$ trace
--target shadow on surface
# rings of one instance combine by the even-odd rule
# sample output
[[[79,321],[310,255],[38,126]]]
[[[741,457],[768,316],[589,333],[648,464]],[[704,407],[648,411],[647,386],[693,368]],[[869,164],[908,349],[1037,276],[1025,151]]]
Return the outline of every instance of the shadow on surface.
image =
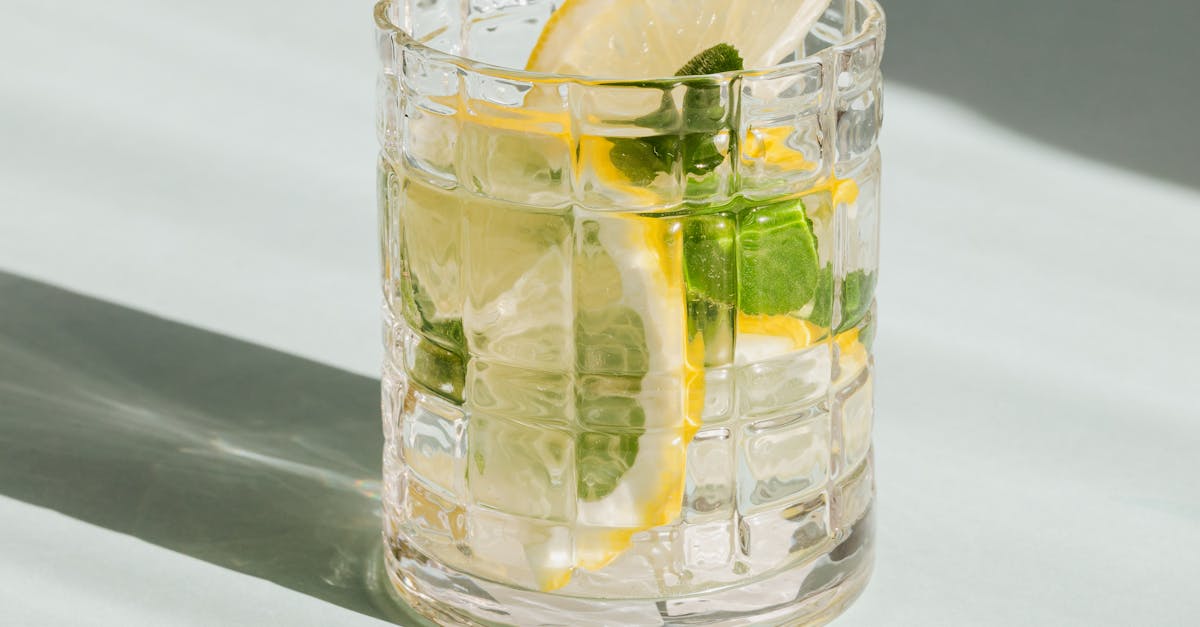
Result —
[[[364,614],[413,625],[418,619],[378,601],[379,591],[366,577],[379,538],[378,489],[381,443],[377,381],[0,272],[0,493],[290,588]]]
[[[1195,40],[1200,33],[1200,4],[1190,0],[1149,0],[1142,2],[1079,0],[1012,0],[1001,3],[987,0],[882,0],[888,18],[888,40],[885,61],[885,77],[958,100],[992,119],[1036,139],[1116,165],[1194,187],[1200,187],[1200,126],[1195,121],[1200,94]],[[1016,166],[1014,176],[1024,175]]]

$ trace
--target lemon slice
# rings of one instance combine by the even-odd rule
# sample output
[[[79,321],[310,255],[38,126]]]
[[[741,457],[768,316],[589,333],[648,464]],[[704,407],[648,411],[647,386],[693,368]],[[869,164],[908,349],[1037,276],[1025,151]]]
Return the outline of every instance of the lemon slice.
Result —
[[[618,307],[637,313],[635,335],[644,339],[644,348],[626,345],[625,349],[645,350],[646,375],[635,398],[643,418],[643,430],[636,453],[613,487],[595,499],[580,498],[576,546],[577,567],[594,570],[607,565],[628,547],[634,532],[670,523],[680,515],[685,475],[686,449],[699,426],[704,394],[703,347],[699,340],[688,342],[682,268],[682,246],[678,223],[659,219],[614,216],[602,218],[584,227],[584,235],[602,250],[588,275],[595,283],[588,289],[594,296],[583,299],[585,306]],[[619,337],[619,333],[601,327],[586,335],[602,346],[604,336]],[[584,396],[579,408],[581,412],[597,402]],[[588,351],[590,342],[580,342],[580,349]],[[607,417],[619,423],[621,416]]]
[[[567,586],[575,569],[601,569],[627,549],[634,533],[674,521],[681,511],[687,447],[698,427],[703,406],[703,345],[688,341],[682,269],[682,242],[676,221],[603,213],[578,219],[573,253],[530,237],[554,221],[548,216],[481,207],[469,216],[486,227],[487,237],[471,243],[478,262],[470,271],[480,279],[473,320],[493,322],[483,330],[489,350],[515,356],[539,356],[550,369],[541,371],[484,363],[474,365],[471,405],[479,410],[470,428],[469,459],[472,496],[489,506],[517,516],[502,523],[507,543],[484,542],[474,553],[497,576],[519,580],[529,577],[543,591]],[[556,297],[572,262],[576,267],[571,304]],[[521,408],[522,422],[491,419],[488,411],[499,407]],[[570,535],[555,530],[564,516],[574,521]],[[563,405],[574,406],[575,422],[565,420]]]
[[[748,68],[764,68],[775,64],[797,50],[810,29],[831,2],[827,0],[566,0],[546,24],[526,66],[532,71],[628,78],[669,77],[696,54],[717,44],[728,43],[737,48]]]

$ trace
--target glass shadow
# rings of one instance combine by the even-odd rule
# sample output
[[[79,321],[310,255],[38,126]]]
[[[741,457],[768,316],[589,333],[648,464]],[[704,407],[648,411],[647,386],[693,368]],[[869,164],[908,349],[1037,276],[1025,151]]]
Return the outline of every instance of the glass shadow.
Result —
[[[0,493],[188,555],[269,581],[364,614],[409,625],[428,624],[388,601],[374,564],[380,542],[379,489],[381,439],[378,381],[290,355],[162,319],[9,274],[0,272]]]

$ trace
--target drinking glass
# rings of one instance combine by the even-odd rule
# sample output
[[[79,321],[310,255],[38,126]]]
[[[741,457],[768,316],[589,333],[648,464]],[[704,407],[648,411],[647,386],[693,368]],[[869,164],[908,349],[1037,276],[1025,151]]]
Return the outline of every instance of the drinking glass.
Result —
[[[383,389],[386,569],[397,594],[417,610],[444,625],[685,625],[820,624],[839,614],[864,588],[872,568],[874,287],[877,277],[883,15],[874,0],[835,0],[797,49],[773,66],[713,75],[630,80],[519,71],[557,3],[550,0],[383,0],[376,7],[380,61],[378,170],[386,348]]]

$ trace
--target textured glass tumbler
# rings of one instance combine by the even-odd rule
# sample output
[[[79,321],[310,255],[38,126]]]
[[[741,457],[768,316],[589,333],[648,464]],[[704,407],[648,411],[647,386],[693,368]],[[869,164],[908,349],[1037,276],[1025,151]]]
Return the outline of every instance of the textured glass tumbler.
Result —
[[[397,595],[440,625],[820,625],[840,613],[863,590],[872,568],[874,287],[877,275],[883,15],[873,0],[834,0],[807,38],[773,67],[706,76],[629,81],[520,72],[557,0],[385,0],[376,6],[379,57],[379,192],[386,348],[383,390],[386,569]]]

